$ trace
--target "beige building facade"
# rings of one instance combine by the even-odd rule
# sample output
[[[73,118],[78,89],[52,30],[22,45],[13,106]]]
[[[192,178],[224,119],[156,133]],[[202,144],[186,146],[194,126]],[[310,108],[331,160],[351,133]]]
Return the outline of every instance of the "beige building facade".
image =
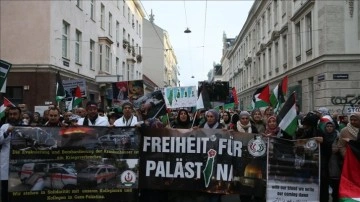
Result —
[[[278,84],[283,77],[287,75],[289,79],[289,93],[296,92],[297,101],[302,111],[306,112],[321,107],[328,107],[331,112],[344,113],[350,113],[354,110],[359,110],[360,102],[360,6],[358,1],[351,0],[339,1],[295,0],[297,1],[279,0],[263,1],[255,0],[244,25],[234,42],[230,43],[224,38],[223,56],[221,60],[224,73],[228,73],[230,86],[236,88],[240,103],[240,109],[247,110],[251,104],[253,94],[256,89],[269,83],[271,91]]]
[[[77,1],[1,1],[1,43],[0,47],[1,53],[0,58],[14,64],[8,76],[7,91],[5,96],[16,103],[28,103],[31,110],[37,105],[43,105],[47,103],[55,103],[55,90],[56,86],[55,74],[59,71],[63,80],[78,79],[85,79],[87,88],[87,100],[99,101],[103,107],[106,102],[106,93],[107,83],[124,80],[135,80],[142,79],[142,36],[144,11],[139,0],[125,1],[105,1],[91,0],[85,1],[79,0]]]

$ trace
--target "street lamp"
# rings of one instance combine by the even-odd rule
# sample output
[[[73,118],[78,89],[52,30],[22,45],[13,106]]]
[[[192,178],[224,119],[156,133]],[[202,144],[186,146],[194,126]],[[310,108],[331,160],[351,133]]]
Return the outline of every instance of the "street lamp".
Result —
[[[185,31],[183,32],[186,33],[191,33],[191,30],[187,27]]]

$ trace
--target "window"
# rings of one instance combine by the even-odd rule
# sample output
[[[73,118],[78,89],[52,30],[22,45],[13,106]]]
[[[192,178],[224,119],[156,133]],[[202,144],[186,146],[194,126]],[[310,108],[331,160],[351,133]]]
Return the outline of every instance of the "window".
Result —
[[[287,38],[286,33],[283,37],[283,64],[287,64]]]
[[[102,3],[101,5],[101,28],[104,29],[105,29],[105,7]]]
[[[69,36],[70,26],[67,22],[63,21],[62,38],[62,57],[70,59],[69,58]]]
[[[266,59],[265,55],[266,56],[264,51],[263,56],[263,66],[262,64],[263,68],[263,77],[265,80],[266,74]]]
[[[271,75],[272,67],[272,50],[270,47],[268,50],[268,56],[269,66],[268,71],[269,69],[269,75]]]
[[[271,30],[271,22],[272,24],[271,15],[271,3],[267,11],[268,13],[268,27],[267,28],[269,33]]]
[[[141,39],[141,24],[139,24],[139,36]]]
[[[117,0],[117,8],[120,8],[120,0]]]
[[[278,60],[279,54],[279,50],[278,43],[275,43],[275,52],[274,63],[275,61],[274,67],[277,68],[279,67]]]
[[[301,54],[301,39],[300,26],[300,22],[298,22],[295,26],[295,40],[296,56],[300,56]]]
[[[4,96],[5,97],[7,98],[16,105],[17,104],[24,103],[23,100],[23,86],[7,86],[6,88],[6,92]]]
[[[106,49],[105,52],[106,50],[105,55],[105,71],[108,72],[110,71],[110,48],[109,46],[105,46]]]
[[[89,65],[91,70],[95,70],[94,65],[94,61],[95,57],[94,59],[95,49],[94,51],[95,47],[95,41],[91,40],[90,41],[90,45],[89,60]]]
[[[312,20],[311,13],[307,14],[305,18],[306,20],[306,42],[307,42],[306,46],[306,50],[308,50],[312,49]]]
[[[258,42],[260,42],[261,34],[260,36],[261,33],[260,20],[257,22],[257,38]]]
[[[130,23],[130,8],[128,8],[128,13],[127,17],[128,19],[128,23]]]
[[[126,12],[125,8],[125,4],[126,6],[125,0],[123,0],[123,15],[125,18],[125,10]]]
[[[76,30],[75,48],[75,62],[79,64],[81,64],[81,41],[82,33],[78,30]]]
[[[284,16],[286,13],[286,1],[288,0],[282,0],[281,8],[282,10],[282,15]]]
[[[102,46],[103,45],[99,44],[99,66],[100,70],[103,70],[103,60],[102,62],[103,58],[103,53]]]
[[[128,38],[127,40],[130,44],[130,34],[128,34]]]
[[[116,42],[119,42],[120,38],[119,39],[120,35],[119,37],[120,32],[119,34],[120,30],[119,31],[120,27],[118,20],[117,22],[116,20]]]
[[[265,13],[262,17],[262,35],[264,39],[265,33]]]
[[[132,27],[135,28],[134,15],[133,13],[132,15],[132,22],[131,20],[132,24]]]
[[[91,0],[90,3],[90,17],[93,21],[94,20],[95,12],[95,4],[94,0]]]
[[[278,1],[276,0],[272,1],[274,2],[274,27],[277,23],[278,19]]]
[[[112,36],[112,15],[113,14],[109,13],[109,20],[108,25],[109,31],[108,35],[109,33],[109,36]]]
[[[116,56],[116,75],[119,75],[120,73],[119,60],[118,56],[117,58]]]
[[[136,34],[140,33],[138,32],[139,30],[138,24],[138,20],[136,20]]]
[[[123,30],[123,40],[126,40],[126,31],[124,27]]]
[[[124,61],[122,63],[122,68],[121,69],[123,77],[123,80],[127,80],[127,78],[125,78],[126,73],[125,75],[126,72],[125,71],[125,67],[126,65]]]

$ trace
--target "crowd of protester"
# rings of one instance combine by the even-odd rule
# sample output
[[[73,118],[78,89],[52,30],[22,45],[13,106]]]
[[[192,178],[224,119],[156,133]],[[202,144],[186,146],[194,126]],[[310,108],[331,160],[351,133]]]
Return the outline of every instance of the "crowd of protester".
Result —
[[[186,108],[169,112],[161,117],[152,117],[148,120],[140,113],[134,109],[132,103],[124,103],[120,110],[116,110],[106,113],[98,107],[97,103],[91,101],[87,103],[85,108],[79,107],[71,111],[61,112],[59,108],[55,106],[50,106],[41,116],[38,112],[32,113],[27,108],[26,104],[20,104],[16,107],[8,107],[6,111],[6,116],[1,120],[0,142],[1,146],[1,171],[2,201],[7,202],[7,196],[9,161],[9,155],[11,132],[15,126],[52,126],[58,127],[84,125],[85,126],[97,126],[120,127],[132,126],[147,127],[164,127],[180,129],[202,128],[209,129],[221,129],[239,131],[239,132],[261,134],[264,138],[271,137],[275,137],[289,139],[295,139],[316,138],[321,145],[321,151],[320,202],[329,201],[329,185],[332,190],[332,202],[338,201],[339,180],[341,171],[342,157],[344,157],[346,149],[346,145],[349,140],[357,140],[360,138],[359,134],[360,124],[360,113],[355,113],[348,116],[342,115],[330,114],[328,108],[322,107],[317,110],[303,114],[297,111],[298,119],[298,128],[295,135],[287,134],[279,128],[277,117],[272,108],[270,106],[263,111],[256,109],[252,111],[224,110],[221,108],[218,110],[212,109],[196,111]],[[174,194],[164,197],[160,193],[155,196],[150,194],[151,198],[143,197],[143,201],[168,201],[168,197],[174,196]],[[221,201],[221,196],[214,194],[208,194],[204,196],[205,201]],[[266,199],[260,199],[249,196],[240,196],[241,201],[262,201]],[[177,201],[191,201],[187,195],[175,194]],[[320,126],[320,121],[323,117],[329,120]]]

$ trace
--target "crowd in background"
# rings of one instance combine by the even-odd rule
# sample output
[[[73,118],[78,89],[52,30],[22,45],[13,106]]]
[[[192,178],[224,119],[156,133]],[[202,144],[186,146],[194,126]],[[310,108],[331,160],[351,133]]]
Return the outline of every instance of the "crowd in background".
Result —
[[[134,109],[131,103],[124,103],[120,109],[105,113],[104,110],[98,109],[97,103],[91,101],[86,104],[86,108],[79,107],[72,111],[62,112],[55,106],[51,106],[41,114],[37,112],[31,113],[25,104],[20,104],[16,107],[7,107],[6,116],[1,119],[1,125],[0,144],[2,145],[1,156],[2,201],[7,201],[6,197],[7,191],[3,188],[7,187],[8,159],[5,154],[9,152],[8,146],[11,132],[14,126],[74,126],[78,125],[119,127],[128,126],[153,127],[157,128],[164,127],[182,129],[199,128],[232,130],[247,133],[261,134],[264,138],[269,137],[276,137],[288,139],[296,139],[315,138],[321,144],[321,153],[320,202],[329,201],[329,185],[332,190],[332,202],[338,201],[339,178],[340,179],[342,159],[344,157],[346,145],[349,140],[358,140],[360,137],[359,133],[360,125],[360,113],[355,113],[348,116],[344,115],[330,114],[328,108],[322,107],[317,110],[306,113],[300,113],[298,106],[297,109],[298,128],[295,134],[287,134],[278,127],[279,121],[271,106],[262,111],[258,109],[251,111],[223,110],[220,106],[219,110],[212,109],[195,111],[191,111],[191,108],[187,108],[170,111],[165,115],[145,119],[138,111]],[[207,201],[221,201],[221,196],[214,194],[208,194],[204,196]],[[242,201],[261,201],[264,199],[248,198],[252,196],[240,196]],[[189,201],[188,196],[192,195],[175,195],[178,201]],[[326,120],[323,124],[320,120]],[[158,197],[156,201],[162,201]],[[151,200],[148,198],[143,201]],[[167,201],[166,197],[163,201]]]

